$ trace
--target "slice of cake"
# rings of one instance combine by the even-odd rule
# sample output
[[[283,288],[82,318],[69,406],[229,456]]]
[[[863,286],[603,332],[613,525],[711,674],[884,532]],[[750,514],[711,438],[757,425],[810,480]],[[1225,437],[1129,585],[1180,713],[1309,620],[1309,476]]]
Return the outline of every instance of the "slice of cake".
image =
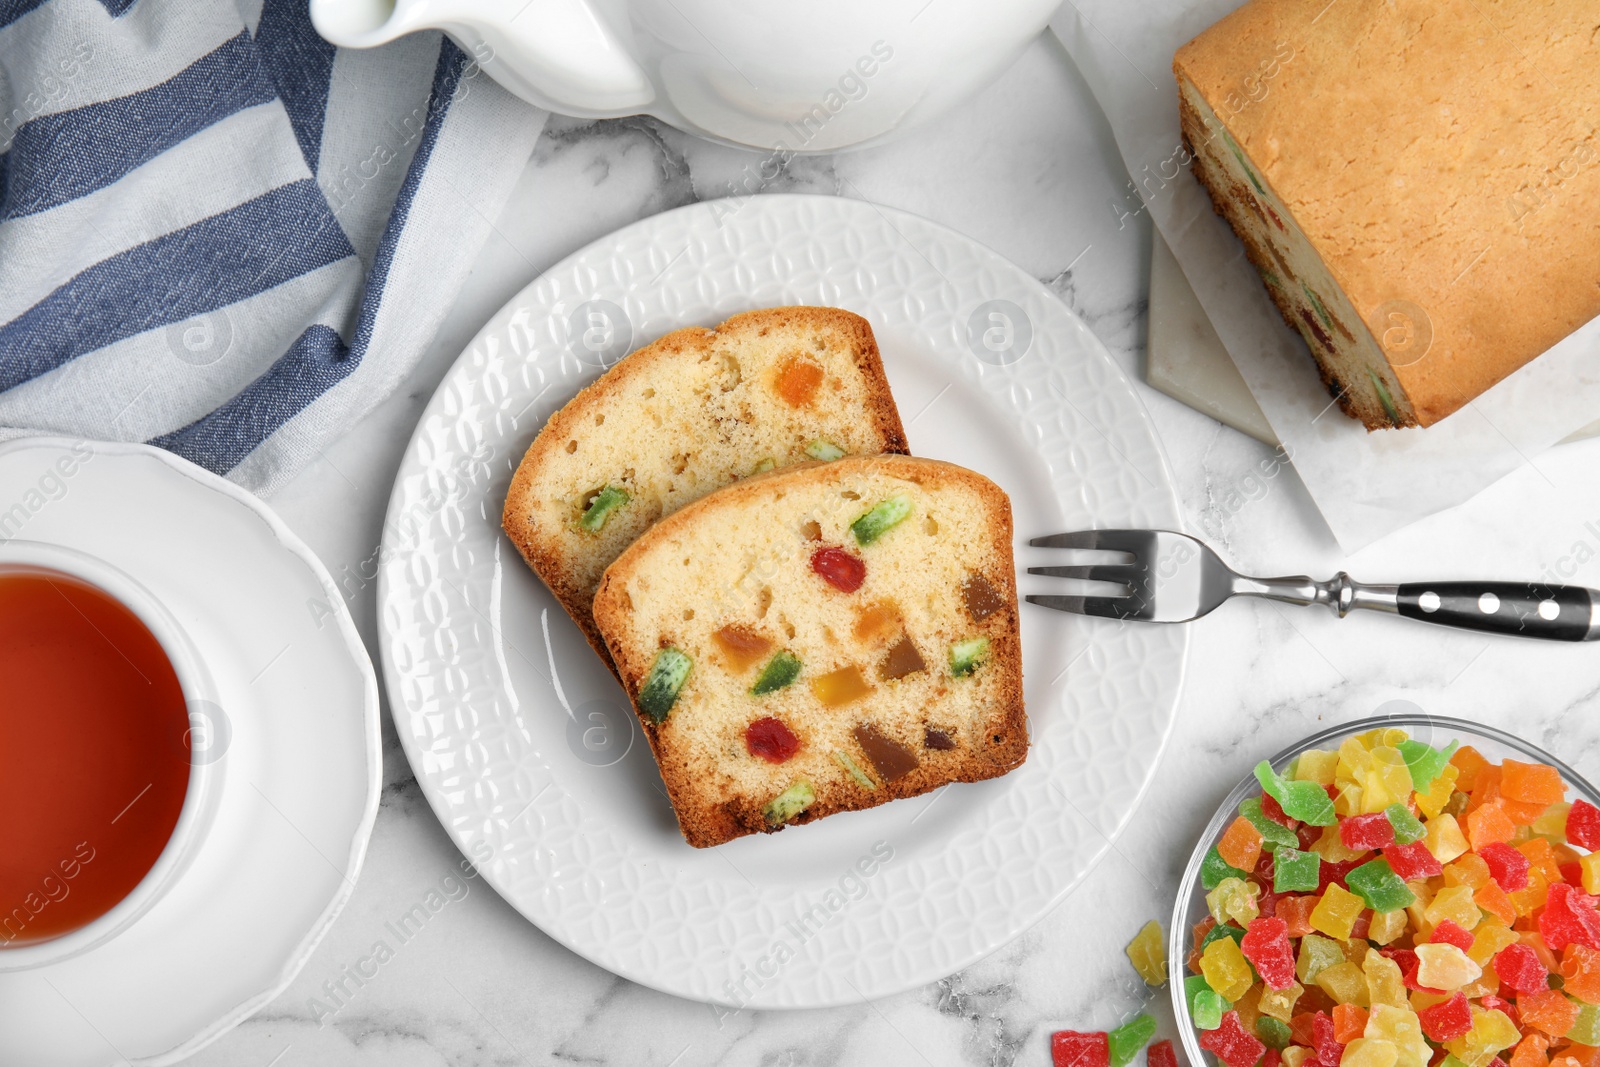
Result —
[[[1179,50],[1175,58],[1182,127],[1197,176],[1240,238],[1285,320],[1302,334],[1340,406],[1371,428],[1432,424],[1455,411],[1600,312],[1600,67],[1595,0],[1251,0]]]
[[[594,592],[607,565],[654,522],[715,489],[751,475],[809,459],[827,459],[849,454],[904,453],[907,443],[869,324],[856,314],[832,308],[788,307],[739,314],[714,329],[693,328],[676,331],[625,357],[552,416],[530,446],[513,478],[503,513],[503,526],[530,566],[549,587],[604,659],[605,647],[590,613]]]
[[[996,485],[974,472],[944,462],[881,455],[799,465],[722,489],[655,525],[610,565],[594,601],[594,615],[656,756],[684,836],[696,848],[925,792],[947,783],[1000,776],[1023,762],[1027,748],[1009,500]]]

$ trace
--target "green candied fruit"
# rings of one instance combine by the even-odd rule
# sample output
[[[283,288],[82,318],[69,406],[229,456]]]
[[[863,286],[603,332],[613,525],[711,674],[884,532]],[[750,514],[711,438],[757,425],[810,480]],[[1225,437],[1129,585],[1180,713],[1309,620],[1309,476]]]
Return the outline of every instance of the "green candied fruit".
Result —
[[[752,468],[751,473],[752,476],[768,472],[775,469],[777,465],[775,459],[768,457],[761,460]]]
[[[1213,942],[1224,939],[1232,939],[1237,944],[1241,944],[1246,931],[1241,928],[1230,923],[1220,923],[1212,927],[1202,940],[1200,947],[1202,952]]]
[[[1573,1043],[1592,1047],[1600,1044],[1600,1006],[1590,1005],[1568,997],[1578,1009],[1577,1019],[1571,1028],[1564,1036]]]
[[[1256,1036],[1270,1048],[1282,1050],[1290,1044],[1292,1039],[1291,1027],[1286,1023],[1269,1015],[1260,1015],[1255,1024]]]
[[[628,493],[620,487],[613,485],[607,485],[594,496],[583,513],[579,521],[582,527],[591,532],[599,532],[613,512],[627,503],[630,498]]]
[[[867,775],[861,769],[849,755],[841,750],[833,750],[832,755],[835,760],[852,778],[858,785],[865,789],[875,791],[877,787],[875,782]]]
[[[1212,890],[1225,879],[1231,877],[1243,880],[1249,878],[1249,873],[1234,867],[1221,857],[1219,849],[1213,845],[1203,861],[1201,869],[1201,879],[1203,887],[1208,891]]]
[[[989,641],[987,637],[978,637],[958,642],[951,646],[949,660],[951,674],[955,677],[963,677],[971,675],[989,655]]]
[[[782,690],[794,682],[801,670],[801,661],[787,650],[781,650],[772,657],[761,671],[750,691],[752,695],[759,696]]]
[[[1404,909],[1416,901],[1415,895],[1392,869],[1387,860],[1379,858],[1361,865],[1346,875],[1345,882],[1350,891],[1361,897],[1364,903],[1378,913],[1386,913]]]
[[[1336,818],[1333,801],[1321,785],[1310,781],[1288,781],[1276,774],[1268,761],[1264,760],[1255,767],[1255,775],[1264,792],[1274,798],[1289,817],[1316,826],[1334,825]]]
[[[1385,813],[1393,828],[1396,844],[1405,845],[1417,842],[1426,836],[1426,828],[1421,821],[1417,819],[1403,803],[1396,802],[1385,809]]]
[[[693,665],[690,658],[674,646],[668,646],[658,652],[636,698],[639,709],[657,724],[664,722],[675,703]]]
[[[814,790],[810,782],[800,778],[763,807],[763,815],[768,825],[772,827],[780,826],[796,817],[812,805],[815,800]]]
[[[1273,852],[1280,848],[1297,848],[1300,842],[1294,831],[1270,818],[1264,814],[1260,797],[1250,797],[1240,803],[1239,812],[1263,838],[1263,850]]]
[[[1150,1014],[1140,1014],[1130,1021],[1108,1032],[1109,1061],[1112,1067],[1126,1067],[1154,1036],[1157,1026],[1156,1020]]]
[[[1246,175],[1258,194],[1265,195],[1266,191],[1245,158],[1239,147],[1231,136],[1227,132],[1223,131],[1224,138],[1231,152],[1235,156]]]
[[[1381,405],[1393,425],[1398,427],[1402,425],[1402,420],[1395,406],[1391,395],[1386,385],[1374,370],[1368,368],[1367,373],[1376,392]]]
[[[1346,961],[1346,956],[1339,942],[1312,933],[1301,937],[1296,969],[1297,980],[1305,986],[1310,986],[1322,971]]]
[[[1306,893],[1314,892],[1319,888],[1321,858],[1316,852],[1306,852],[1293,848],[1281,848],[1274,855],[1274,882],[1273,889],[1275,893],[1297,892]]]
[[[1195,997],[1200,991],[1210,990],[1211,987],[1203,975],[1186,975],[1184,979],[1184,989],[1185,1001],[1192,1013]]]
[[[1318,317],[1326,328],[1333,329],[1332,319],[1324,304],[1316,292],[1302,281],[1302,288],[1308,300],[1312,305]]]
[[[864,546],[870,544],[904,520],[910,513],[912,504],[909,497],[904,494],[897,494],[880,502],[858,518],[851,524],[850,529],[859,545]]]
[[[1453,740],[1442,750],[1436,749],[1422,742],[1408,739],[1400,742],[1397,746],[1411,773],[1413,788],[1416,792],[1426,793],[1458,748],[1458,742]]]
[[[1191,1016],[1196,1028],[1203,1030],[1215,1030],[1221,1027],[1223,1017],[1232,1007],[1231,1003],[1209,987],[1196,993],[1191,1010]]]
[[[843,449],[829,441],[819,438],[807,445],[804,451],[810,457],[817,460],[830,461],[840,459],[846,454]]]

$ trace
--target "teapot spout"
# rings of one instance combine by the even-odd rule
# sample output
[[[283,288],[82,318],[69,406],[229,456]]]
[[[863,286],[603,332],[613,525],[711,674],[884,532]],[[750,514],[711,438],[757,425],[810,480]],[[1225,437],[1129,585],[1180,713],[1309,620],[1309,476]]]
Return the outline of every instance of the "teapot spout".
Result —
[[[479,0],[310,0],[311,16],[317,31],[336,46],[358,48],[375,47],[411,31],[440,28],[476,57],[482,69],[516,94],[543,108],[582,117],[609,117],[639,113],[655,100],[655,89],[643,69],[588,0],[532,0],[524,6],[486,4]]]

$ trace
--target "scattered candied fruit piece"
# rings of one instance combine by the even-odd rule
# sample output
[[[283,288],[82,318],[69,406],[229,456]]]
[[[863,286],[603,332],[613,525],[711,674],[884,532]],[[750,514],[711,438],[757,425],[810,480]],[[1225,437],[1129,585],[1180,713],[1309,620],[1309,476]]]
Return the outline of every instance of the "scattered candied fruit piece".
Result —
[[[781,720],[771,717],[764,717],[749,724],[745,732],[746,747],[749,754],[774,764],[781,764],[793,757],[800,747],[800,741]]]
[[[1477,981],[1483,972],[1482,968],[1468,957],[1462,949],[1452,944],[1423,943],[1414,948],[1419,964],[1417,980],[1423,987],[1450,992]]]
[[[1441,1044],[1464,1036],[1472,1030],[1471,1008],[1467,997],[1457,991],[1446,1000],[1417,1012],[1424,1034],[1430,1039]]]
[[[1361,1036],[1366,1026],[1369,1014],[1367,1009],[1354,1004],[1342,1003],[1335,1006],[1332,1013],[1336,1040],[1347,1045]]]
[[[1503,805],[1496,801],[1478,807],[1467,815],[1467,834],[1474,851],[1480,852],[1488,844],[1510,841],[1516,834],[1516,825],[1507,814]]]
[[[1350,937],[1355,920],[1365,905],[1360,897],[1335,884],[1331,884],[1311,913],[1311,922],[1314,929],[1336,940],[1345,940]]]
[[[1127,1067],[1137,1053],[1148,1044],[1156,1029],[1156,1020],[1152,1015],[1140,1014],[1107,1034],[1110,1067]]]
[[[1517,997],[1517,1006],[1523,1026],[1539,1030],[1554,1038],[1565,1037],[1576,1021],[1579,1011],[1578,1006],[1560,991],[1552,989],[1542,989]]]
[[[885,681],[894,681],[925,670],[926,664],[920,652],[908,635],[902,634],[896,642],[890,646],[878,670],[879,677]]]
[[[983,574],[972,571],[962,583],[961,590],[964,604],[969,615],[976,621],[981,621],[1007,605],[1007,600]]]
[[[1600,850],[1600,809],[1585,800],[1580,799],[1573,802],[1565,821],[1565,835],[1568,842],[1588,850]]]
[[[1202,1049],[1212,1052],[1228,1067],[1254,1067],[1266,1051],[1266,1046],[1254,1036],[1243,1029],[1237,1011],[1228,1011],[1224,1015],[1218,1028],[1203,1032],[1198,1040]]]
[[[1240,949],[1239,944],[1230,937],[1223,937],[1208,944],[1202,955],[1201,961],[1202,973],[1208,985],[1220,996],[1227,1000],[1236,1002],[1254,983],[1254,977],[1249,964]]]
[[[1051,1054],[1053,1067],[1110,1067],[1108,1034],[1104,1032],[1092,1032],[1061,1031],[1051,1034]]]
[[[1126,953],[1137,973],[1150,987],[1159,987],[1166,982],[1166,959],[1161,927],[1157,920],[1149,920],[1126,947]]]
[[[1276,917],[1259,916],[1250,922],[1239,946],[1243,955],[1252,965],[1266,987],[1275,990],[1288,988],[1295,982],[1295,960],[1284,920]]]

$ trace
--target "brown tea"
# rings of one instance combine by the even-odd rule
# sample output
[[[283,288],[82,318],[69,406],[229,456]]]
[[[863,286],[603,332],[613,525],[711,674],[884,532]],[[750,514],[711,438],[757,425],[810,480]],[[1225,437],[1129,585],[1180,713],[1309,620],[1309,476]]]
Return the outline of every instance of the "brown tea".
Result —
[[[130,609],[94,586],[50,570],[0,571],[0,947],[42,941],[84,926],[119,903],[151,869],[173,833],[186,794],[190,773],[187,706],[176,673],[157,639]]]

